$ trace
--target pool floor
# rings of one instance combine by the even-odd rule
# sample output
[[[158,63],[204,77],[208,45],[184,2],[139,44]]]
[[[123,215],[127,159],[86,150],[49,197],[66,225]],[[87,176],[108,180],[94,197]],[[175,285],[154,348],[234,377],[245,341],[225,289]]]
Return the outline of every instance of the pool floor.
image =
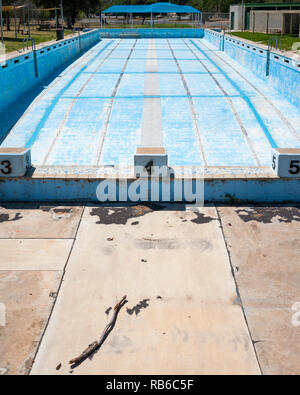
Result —
[[[33,166],[110,166],[123,165],[132,166],[136,148],[142,144],[150,146],[164,145],[167,151],[170,166],[184,166],[261,168],[270,166],[271,147],[300,148],[300,111],[263,81],[202,39],[105,39],[77,60],[47,87],[35,100],[2,143],[1,147],[31,147]]]

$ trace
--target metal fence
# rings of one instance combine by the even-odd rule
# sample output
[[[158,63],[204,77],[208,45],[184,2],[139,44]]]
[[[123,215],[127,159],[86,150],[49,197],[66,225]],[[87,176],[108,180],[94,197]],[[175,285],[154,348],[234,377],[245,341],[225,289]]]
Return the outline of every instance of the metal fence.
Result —
[[[230,14],[228,13],[206,13],[206,12],[202,14],[202,27],[205,28],[215,28],[224,30],[228,30],[230,27]]]

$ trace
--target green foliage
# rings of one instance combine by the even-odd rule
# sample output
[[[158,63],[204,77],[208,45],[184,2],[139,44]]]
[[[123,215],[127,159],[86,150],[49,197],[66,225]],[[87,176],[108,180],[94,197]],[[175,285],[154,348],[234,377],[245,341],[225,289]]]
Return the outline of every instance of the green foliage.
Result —
[[[270,37],[274,37],[274,33],[272,34],[257,33],[247,32],[232,32],[231,34],[238,37],[246,39],[252,41],[261,43],[267,45]],[[282,49],[287,50],[291,50],[293,44],[297,42],[299,42],[299,37],[295,35],[285,34],[283,35],[277,35],[280,39],[282,43]]]

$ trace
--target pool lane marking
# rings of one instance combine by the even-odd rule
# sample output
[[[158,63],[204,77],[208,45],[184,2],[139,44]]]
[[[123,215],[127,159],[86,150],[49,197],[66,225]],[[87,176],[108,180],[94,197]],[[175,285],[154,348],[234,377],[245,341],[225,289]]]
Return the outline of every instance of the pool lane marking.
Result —
[[[120,39],[117,43],[102,60],[96,68],[95,72],[91,72],[90,76],[84,83],[74,97],[67,110],[62,121],[61,122],[56,134],[52,141],[52,142],[42,164],[45,165],[59,137],[63,130],[72,111],[79,97],[84,90],[92,80],[93,79],[96,72],[102,67],[105,62],[116,48],[118,47],[121,41]]]
[[[27,142],[25,146],[26,148],[30,148],[34,143],[36,139],[40,133],[47,120],[59,101],[61,97],[71,86],[77,79],[85,69],[87,69],[90,64],[94,62],[97,57],[101,55],[104,50],[105,50],[112,44],[113,40],[111,40],[99,50],[96,56],[90,59],[75,75],[59,92],[60,93],[56,94],[52,101],[51,105],[47,108],[44,115],[39,122],[33,133]]]
[[[198,121],[196,113],[192,96],[189,89],[183,73],[178,61],[175,55],[171,45],[168,39],[167,38],[167,42],[172,55],[177,67],[184,87],[186,91],[188,100],[189,100],[190,108],[192,114],[194,129],[195,134],[197,138],[203,163],[206,168],[208,166],[201,138]]]
[[[148,42],[146,70],[144,85],[144,95],[140,144],[141,147],[163,147],[164,141],[163,142],[162,119],[162,114],[160,92],[160,83],[159,79],[156,46],[155,40],[151,39]]]
[[[114,99],[116,95],[122,79],[130,58],[137,43],[137,39],[136,39],[125,62],[113,91],[108,107],[106,118],[104,125],[100,134],[100,139],[97,151],[96,160],[97,160],[96,164],[98,167],[100,163],[102,158],[102,154],[104,143],[108,128],[112,112],[113,107]]]
[[[244,76],[234,67],[228,62],[216,53],[212,51],[209,47],[202,42],[201,43],[202,45],[208,49],[208,51],[212,52],[212,54],[218,58],[229,67],[237,74],[249,84],[256,92],[260,94],[267,103],[271,105],[271,106],[277,114],[282,121],[289,129],[296,139],[300,140],[300,136],[297,132],[296,130],[289,121],[284,115],[268,97],[263,94],[265,93],[262,92]]]
[[[264,133],[268,141],[272,148],[277,148],[278,146],[258,112],[253,104],[249,98],[239,86],[239,85],[232,80],[223,69],[196,44],[195,44],[193,40],[189,40],[207,59],[208,60],[215,66],[230,83],[241,95],[243,99],[244,100],[255,117],[257,121]]]
[[[240,117],[230,96],[223,86],[220,83],[211,72],[205,64],[198,57],[194,50],[188,46],[188,44],[184,41],[186,45],[197,59],[200,63],[201,65],[207,72],[220,90],[224,95],[232,111],[241,131],[254,158],[256,162],[257,166],[261,167],[261,164],[253,146],[250,139],[246,129],[241,118]]]

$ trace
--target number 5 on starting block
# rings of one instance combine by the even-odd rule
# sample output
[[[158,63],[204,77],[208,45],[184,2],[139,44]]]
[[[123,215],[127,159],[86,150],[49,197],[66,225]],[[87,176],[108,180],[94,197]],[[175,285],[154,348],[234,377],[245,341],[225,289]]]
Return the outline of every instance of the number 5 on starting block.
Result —
[[[275,173],[280,177],[287,177],[300,178],[300,149],[294,148],[276,148],[272,150],[272,168]]]

